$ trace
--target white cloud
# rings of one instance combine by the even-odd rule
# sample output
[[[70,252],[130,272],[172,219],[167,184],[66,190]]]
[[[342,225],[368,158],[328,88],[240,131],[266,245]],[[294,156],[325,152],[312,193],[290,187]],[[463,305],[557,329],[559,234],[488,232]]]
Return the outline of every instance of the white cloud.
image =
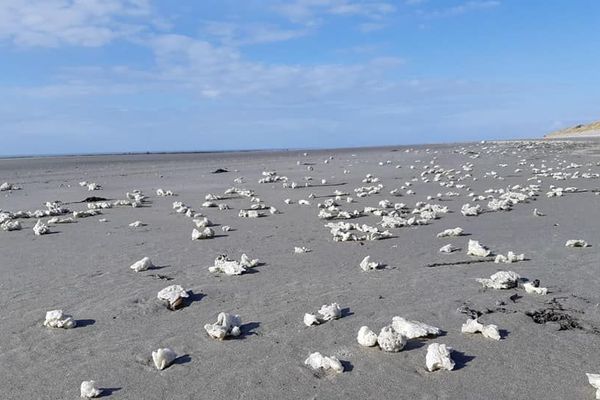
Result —
[[[119,96],[140,93],[184,93],[201,98],[235,102],[245,101],[287,105],[334,99],[338,96],[355,96],[362,97],[388,90],[391,86],[387,74],[402,67],[403,60],[396,57],[379,57],[372,55],[362,62],[350,64],[325,63],[310,65],[260,62],[247,59],[236,47],[213,44],[207,41],[177,34],[162,34],[154,37],[146,43],[154,58],[154,64],[143,69],[135,69],[126,66],[65,68],[54,74],[52,82],[44,85],[4,88],[5,93],[10,90],[13,95],[42,98]]]
[[[497,7],[501,5],[501,1],[497,0],[473,0],[471,1],[467,1],[461,4],[452,7],[434,10],[429,12],[425,12],[425,16],[434,18],[437,17],[450,17],[464,14],[469,12],[481,10],[489,9]]]
[[[279,4],[275,7],[276,11],[285,16],[294,22],[310,25],[316,24],[322,15],[359,16],[374,19],[379,19],[396,11],[396,7],[390,3],[383,2],[369,1],[335,0],[294,0]]]
[[[377,31],[383,29],[387,27],[387,24],[376,22],[366,22],[358,25],[358,30],[364,33],[365,33]]]
[[[147,0],[1,0],[0,5],[0,40],[7,40],[19,46],[48,47],[53,47],[65,44],[70,45],[92,47],[101,46],[119,37],[130,36],[141,30],[141,26],[130,22],[140,17],[147,17],[150,13],[150,6]]]
[[[403,61],[394,57],[379,57],[357,64],[334,64],[304,65],[264,63],[246,60],[236,48],[221,46],[216,46],[208,42],[181,35],[162,35],[155,38],[150,45],[155,55],[157,66],[156,74],[159,80],[181,87],[196,91],[208,97],[223,96],[245,96],[276,97],[289,100],[310,97],[318,97],[331,94],[358,90],[365,93],[375,90],[385,80],[384,73],[399,67]]]
[[[238,46],[251,44],[268,43],[285,41],[304,36],[308,34],[310,30],[306,28],[298,29],[284,29],[271,24],[259,23],[238,23],[218,21],[209,21],[204,23],[203,28],[203,32],[224,44],[232,46]]]

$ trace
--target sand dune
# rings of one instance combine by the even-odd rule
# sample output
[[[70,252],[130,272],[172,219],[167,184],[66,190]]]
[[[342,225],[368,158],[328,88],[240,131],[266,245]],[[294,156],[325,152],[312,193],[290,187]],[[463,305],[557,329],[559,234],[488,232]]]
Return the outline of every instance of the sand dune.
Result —
[[[548,139],[571,138],[600,137],[600,121],[596,121],[588,124],[579,124],[575,126],[556,131],[546,135],[544,137]]]

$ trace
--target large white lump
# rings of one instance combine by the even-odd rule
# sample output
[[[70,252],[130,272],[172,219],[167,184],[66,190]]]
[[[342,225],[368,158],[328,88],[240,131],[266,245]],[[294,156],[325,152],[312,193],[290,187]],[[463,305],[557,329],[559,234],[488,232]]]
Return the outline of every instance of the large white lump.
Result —
[[[383,351],[392,352],[398,352],[403,349],[406,343],[406,338],[401,334],[394,329],[393,326],[389,325],[382,328],[377,338],[377,342],[379,346]]]
[[[479,241],[473,240],[469,240],[468,245],[468,249],[467,254],[472,256],[481,257],[486,257],[490,255],[491,251],[479,243]]]
[[[451,370],[454,368],[455,364],[451,358],[450,353],[452,349],[443,344],[433,343],[428,346],[427,350],[426,359],[426,366],[427,370],[431,372],[437,370],[443,369],[444,370]]]
[[[0,224],[0,229],[4,230],[5,231],[12,231],[21,230],[22,228],[20,221],[16,220],[12,221],[13,220],[8,220]]]
[[[462,333],[470,333],[468,334],[481,333],[484,337],[499,341],[501,337],[497,326],[492,324],[486,325],[482,324],[476,319],[469,319],[462,325],[461,330]]]
[[[333,303],[329,305],[323,305],[318,311],[318,313],[324,321],[327,321],[340,318],[341,316],[341,309],[338,303]]]
[[[464,230],[459,227],[455,227],[457,228],[447,229],[437,234],[438,239],[439,238],[446,237],[453,237],[460,236],[463,234]]]
[[[209,336],[218,340],[222,340],[229,336],[238,337],[241,333],[241,319],[239,315],[230,314],[230,313],[221,312],[217,318],[217,322],[212,324],[206,324],[204,328]]]
[[[162,370],[166,368],[172,364],[177,357],[175,352],[169,348],[160,348],[152,352],[152,358],[155,366],[158,370]]]
[[[256,267],[259,263],[259,259],[252,259],[243,253],[239,262],[228,258],[228,256],[223,254],[219,256],[215,259],[213,267],[209,267],[209,271],[215,273],[223,273],[227,275],[240,275],[245,272],[250,268]]]
[[[477,279],[477,281],[487,288],[500,289],[508,289],[516,287],[520,278],[518,274],[512,271],[500,271],[490,276],[490,279],[485,278]]]
[[[509,251],[506,256],[499,254],[496,257],[494,261],[496,263],[511,263],[525,260],[525,255],[523,254],[516,254],[512,251]]]
[[[208,227],[203,228],[205,229],[199,230],[194,228],[192,232],[192,240],[199,240],[213,238],[215,234],[214,230]]]
[[[53,310],[47,312],[45,317],[44,326],[48,327],[70,329],[76,327],[76,321],[70,315],[64,314],[62,310]]]
[[[379,268],[380,264],[376,262],[370,261],[370,256],[366,256],[359,264],[360,268],[364,271],[374,270],[378,268]]]
[[[317,370],[332,371],[337,373],[341,373],[344,369],[342,364],[336,357],[332,356],[331,357],[325,356],[318,352],[316,352],[309,355],[304,364],[310,366],[313,370]]]
[[[83,381],[80,386],[80,397],[83,398],[95,398],[100,396],[102,392],[97,386],[96,382],[92,380],[93,381]]]
[[[566,247],[589,247],[589,245],[587,241],[580,239],[570,239],[572,240],[568,240],[565,244]]]
[[[600,374],[594,374],[586,373],[586,375],[588,379],[589,384],[596,389],[596,394],[595,398],[600,400]]]
[[[342,310],[338,303],[332,303],[330,304],[325,304],[318,310],[316,315],[314,314],[304,314],[304,324],[308,326],[321,324],[321,323],[335,319],[341,318],[342,314]]]
[[[539,287],[539,280],[536,280],[532,282],[527,282],[523,283],[523,287],[527,293],[532,294],[546,295],[548,292],[548,288],[544,287]]]
[[[441,334],[441,330],[439,328],[426,324],[422,322],[411,320],[407,320],[399,316],[395,316],[392,320],[392,326],[394,330],[401,334],[408,339],[431,336],[436,336]]]
[[[169,309],[174,310],[183,307],[184,299],[190,296],[180,285],[172,285],[165,288],[158,292],[157,298],[165,303]]]
[[[46,225],[40,220],[39,219],[33,228],[34,234],[38,236],[46,234],[50,231],[47,225]]]
[[[366,326],[362,326],[359,330],[357,336],[357,341],[361,346],[370,347],[377,345],[377,340],[378,336],[371,329]]]
[[[446,244],[439,249],[439,252],[444,253],[451,253],[460,249],[451,244]]]
[[[140,260],[136,261],[135,263],[130,266],[130,268],[136,272],[139,272],[147,270],[153,267],[153,265],[149,257],[145,257]]]
[[[314,325],[318,325],[324,322],[332,320],[341,318],[341,309],[338,303],[333,303],[329,305],[324,305],[320,308],[316,314],[312,314],[306,313],[303,319],[304,324],[308,326]]]

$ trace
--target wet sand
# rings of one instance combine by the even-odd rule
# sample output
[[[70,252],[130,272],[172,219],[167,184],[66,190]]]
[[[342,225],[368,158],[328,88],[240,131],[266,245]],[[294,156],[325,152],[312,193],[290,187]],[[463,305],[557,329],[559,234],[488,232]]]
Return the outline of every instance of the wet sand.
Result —
[[[538,174],[540,170],[600,173],[598,142],[542,141],[361,149],[279,152],[105,156],[0,160],[0,180],[20,186],[22,190],[0,192],[0,209],[10,212],[41,209],[46,201],[60,201],[72,211],[88,209],[80,201],[91,195],[118,200],[137,188],[150,200],[142,207],[115,207],[75,223],[50,226],[52,234],[35,236],[32,230],[36,218],[21,219],[22,231],[0,232],[0,377],[2,399],[78,399],[80,381],[95,379],[109,399],[389,399],[514,399],[519,398],[594,399],[594,392],[584,373],[600,373],[600,325],[598,281],[600,197],[596,195],[600,180],[583,178],[560,180]],[[393,237],[376,241],[334,242],[325,221],[317,218],[317,205],[331,197],[336,189],[350,194],[356,202],[338,201],[344,210],[363,209],[385,199],[412,207],[420,201],[449,207],[450,212],[424,225],[390,229]],[[413,340],[399,354],[359,346],[355,336],[363,324],[377,332],[396,315],[438,326],[445,332],[440,338]],[[474,202],[468,193],[487,196],[485,190],[532,184],[540,184],[540,194],[508,211],[488,211],[487,200]],[[222,198],[232,209],[202,208],[207,193],[221,194],[232,186],[253,190],[263,203],[282,212],[254,219],[237,217],[239,211],[252,205],[247,197]],[[524,277],[538,280],[551,292],[545,296],[526,294],[523,289],[485,290],[474,279],[487,277],[499,270],[512,270]],[[208,337],[202,326],[214,322],[221,310],[242,316],[242,337],[220,342]],[[456,309],[465,305],[482,312],[481,321],[499,325],[503,338],[499,342],[459,332],[467,317]],[[242,276],[215,275],[207,270],[221,253],[238,260],[242,252],[265,263]],[[214,221],[217,238],[191,241],[192,219],[173,211],[172,201],[181,201]],[[510,264],[475,262],[466,253],[468,239],[479,240],[496,254],[525,253],[526,261]],[[454,371],[426,372],[425,349],[433,341],[453,347]],[[176,312],[166,309],[156,298],[157,291],[175,283],[194,293],[189,304]],[[460,166],[474,163],[462,189],[441,187],[431,174],[421,177],[424,167],[455,168],[457,177],[468,175]],[[302,363],[314,351],[339,357],[347,370],[340,374],[315,373]],[[302,316],[334,301],[347,309],[343,318],[314,327],[303,326]],[[43,328],[44,312],[59,308],[74,316],[80,326],[70,330]],[[169,346],[181,356],[172,367],[158,372],[150,362],[150,351]],[[559,323],[536,324],[526,312],[549,309],[575,321],[569,329]],[[380,193],[360,198],[353,193],[368,173],[374,175],[384,187]],[[272,170],[300,184],[296,189],[284,188],[281,182],[258,184],[262,172]],[[128,266],[147,255],[159,268],[135,274]],[[366,255],[388,266],[380,270],[364,272],[357,265]],[[480,204],[485,212],[475,217],[464,217],[459,210],[464,203]],[[455,238],[436,238],[438,232],[459,226],[469,235]],[[548,198],[549,185],[577,188],[577,192]],[[592,247],[577,249],[564,247],[568,239],[586,239]],[[382,217],[367,215],[348,221],[377,226]],[[84,180],[100,184],[103,189],[91,192],[77,183]],[[449,242],[462,250],[444,255],[437,250]],[[388,193],[415,178],[414,183],[398,197]],[[175,197],[156,197],[158,187],[175,191]],[[428,200],[426,196],[450,191],[461,194]],[[312,252],[294,255],[294,246],[307,246]],[[139,219],[148,225],[132,229],[128,224]],[[534,207],[546,214],[542,218],[532,215]],[[299,199],[310,200],[311,206],[297,205]],[[495,170],[503,180],[485,174]],[[218,168],[228,169],[228,173],[212,174]],[[314,177],[306,188],[304,176]],[[233,229],[222,233],[223,224]]]

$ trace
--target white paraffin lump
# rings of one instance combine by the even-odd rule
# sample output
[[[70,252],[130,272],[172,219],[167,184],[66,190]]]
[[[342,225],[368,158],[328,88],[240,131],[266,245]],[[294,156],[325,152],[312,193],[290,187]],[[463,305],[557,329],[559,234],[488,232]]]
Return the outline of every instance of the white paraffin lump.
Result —
[[[499,254],[496,257],[494,261],[496,263],[511,263],[515,262],[522,261],[526,258],[524,254],[520,254],[518,255],[511,251],[509,251],[506,256]]]
[[[156,190],[156,195],[159,196],[163,197],[170,196],[174,196],[174,195],[173,191],[169,190],[165,190],[161,188],[160,188]]]
[[[378,268],[380,264],[379,263],[370,261],[370,256],[366,256],[359,264],[360,268],[364,271],[374,270]]]
[[[486,257],[490,255],[491,251],[479,243],[479,241],[473,240],[469,240],[467,254],[470,255],[478,257]]]
[[[6,182],[5,182],[0,185],[0,191],[1,191],[20,190],[21,188],[13,184]]]
[[[243,267],[248,268],[252,268],[258,265],[259,263],[259,259],[252,259],[244,253],[241,256],[240,261],[240,265]]]
[[[184,299],[190,296],[180,285],[172,285],[165,288],[158,292],[157,298],[165,303],[169,309],[174,310],[183,307]]]
[[[238,337],[241,333],[241,319],[239,315],[229,314],[230,313],[221,312],[217,318],[217,322],[212,324],[206,324],[204,328],[209,336],[218,340],[222,340],[229,336]]]
[[[461,236],[464,232],[462,228],[458,227],[451,229],[447,229],[437,234],[438,239],[439,238],[444,237],[452,237]]]
[[[451,244],[446,244],[439,249],[439,252],[446,253],[451,253],[458,250],[460,249],[456,247]]]
[[[80,397],[83,398],[94,398],[99,397],[102,392],[97,386],[95,381],[91,380],[93,381],[84,381],[81,383],[80,390]]]
[[[573,240],[568,240],[565,244],[566,247],[589,247],[589,245],[585,240],[577,239],[571,239]]]
[[[321,322],[317,316],[313,314],[305,313],[304,318],[303,316],[303,321],[305,325],[310,326],[315,325],[319,325]]]
[[[212,223],[208,218],[204,217],[201,218],[193,219],[193,221],[197,228],[203,228],[208,227],[212,225]]]
[[[448,370],[452,370],[455,365],[454,361],[450,358],[450,353],[452,349],[444,344],[433,343],[428,346],[427,350],[426,359],[426,366],[427,370],[431,372],[439,369]]]
[[[592,387],[596,389],[596,394],[595,398],[600,400],[600,374],[594,374],[586,373],[587,378],[589,383]]]
[[[238,216],[242,218],[257,218],[261,216],[262,214],[255,210],[240,210]]]
[[[308,326],[314,325],[318,325],[324,322],[332,320],[341,318],[341,309],[338,303],[333,303],[329,305],[324,305],[319,309],[317,313],[318,315],[306,313],[303,319],[304,324]]]
[[[441,334],[441,330],[439,328],[426,324],[422,322],[411,320],[407,320],[399,316],[395,316],[392,320],[392,326],[394,330],[401,334],[408,339],[419,338],[421,337],[434,336]]]
[[[469,203],[465,204],[461,207],[461,213],[465,216],[476,216],[480,214],[481,212],[481,206],[477,204],[478,205],[471,206]]]
[[[368,347],[372,347],[376,345],[378,336],[371,330],[366,326],[362,326],[359,330],[358,332],[357,339],[358,343],[362,346]]]
[[[75,222],[73,218],[71,217],[60,218],[58,217],[52,217],[54,218],[50,218],[47,222],[49,224],[60,224],[71,223]]]
[[[324,321],[327,321],[335,319],[339,319],[341,316],[341,309],[338,303],[333,303],[329,305],[323,305],[318,311],[318,313]]]
[[[329,357],[325,356],[318,352],[316,352],[309,355],[304,364],[310,366],[314,370],[321,370],[328,371],[330,370],[337,373],[342,373],[344,369],[342,364],[337,358],[333,356]]]
[[[46,225],[40,220],[39,219],[33,228],[33,230],[35,235],[42,235],[46,234],[50,231],[47,225]]]
[[[53,310],[47,312],[45,317],[44,326],[53,328],[57,328],[70,329],[76,327],[76,321],[70,315],[64,314],[62,310]]]
[[[229,259],[226,255],[220,255],[215,259],[214,266],[209,267],[209,271],[215,273],[219,272],[230,276],[233,275],[240,275],[247,270],[239,264],[237,261]]]
[[[228,275],[240,275],[244,272],[249,268],[253,268],[259,264],[259,259],[252,259],[245,254],[242,254],[240,262],[235,261],[228,258],[227,255],[220,255],[215,259],[214,266],[209,267],[209,271],[215,273],[219,272]]]
[[[13,221],[9,220],[8,220],[1,224],[0,223],[0,228],[5,231],[13,231],[20,230],[23,228],[18,220]]]
[[[149,257],[145,257],[131,265],[130,268],[136,272],[146,271],[147,270],[153,267],[153,265]]]
[[[476,280],[484,286],[482,287],[497,289],[508,289],[516,287],[520,278],[518,274],[512,271],[500,271],[490,276],[490,279],[483,278]]]
[[[545,295],[548,293],[548,289],[544,287],[541,287],[537,286],[532,282],[527,282],[523,284],[523,286],[524,290],[528,293],[533,294]]]
[[[312,250],[306,247],[302,246],[303,247],[294,247],[294,253],[299,254],[311,252]]]
[[[213,238],[215,234],[214,230],[208,227],[207,227],[200,231],[196,229],[193,229],[192,234],[192,240],[199,240]]]
[[[533,213],[534,216],[544,216],[546,215],[541,212],[536,208],[534,208]]]
[[[73,211],[73,217],[76,218],[85,218],[98,215],[102,213],[100,211],[95,209],[90,209],[92,210],[77,211]]]
[[[404,347],[406,343],[406,338],[401,334],[394,329],[393,326],[389,325],[382,328],[377,338],[377,342],[382,350],[388,352],[397,352],[401,351]]]
[[[168,348],[160,348],[152,352],[152,358],[155,366],[158,370],[162,370],[166,368],[172,364],[177,357],[176,353],[172,350]]]
[[[471,334],[480,333],[485,337],[495,340],[500,340],[500,334],[497,326],[492,324],[488,325],[484,325],[480,323],[477,319],[469,319],[462,325],[461,330],[462,333],[467,333]]]
[[[145,226],[147,225],[141,221],[138,220],[138,221],[133,222],[129,224],[129,227],[133,227],[135,228]]]

